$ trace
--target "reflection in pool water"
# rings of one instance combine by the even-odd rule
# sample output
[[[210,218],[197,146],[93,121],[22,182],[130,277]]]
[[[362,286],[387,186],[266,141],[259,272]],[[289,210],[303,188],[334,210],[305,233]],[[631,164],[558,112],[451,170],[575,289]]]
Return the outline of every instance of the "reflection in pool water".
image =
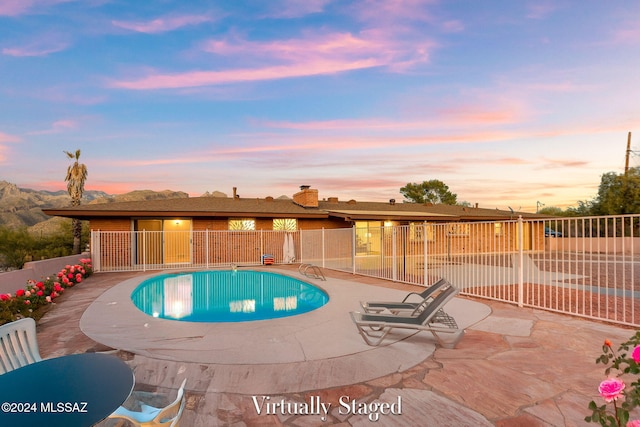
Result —
[[[137,308],[149,315],[166,319],[199,322],[232,322],[269,319],[295,315],[311,311],[327,303],[329,298],[325,292],[315,286],[288,276],[268,272],[245,270],[213,270],[174,274],[163,274],[143,281],[133,292],[131,298]]]

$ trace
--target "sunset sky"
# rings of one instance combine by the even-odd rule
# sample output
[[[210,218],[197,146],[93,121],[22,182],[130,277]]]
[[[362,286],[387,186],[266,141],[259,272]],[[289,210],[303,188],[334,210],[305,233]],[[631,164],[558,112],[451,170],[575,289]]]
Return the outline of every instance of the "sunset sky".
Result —
[[[640,2],[633,0],[481,1],[395,0],[146,1],[130,0],[0,0],[0,178],[22,187],[55,191],[66,188],[64,177],[69,161],[62,151],[82,150],[81,161],[89,170],[86,188],[115,194],[144,189],[184,191],[194,196],[218,190],[230,195],[236,186],[241,197],[291,196],[303,183],[319,190],[319,196],[372,201],[402,200],[399,189],[407,183],[438,179],[446,183],[459,200],[489,208],[535,211],[537,203],[564,208],[595,197],[602,173],[623,171],[628,132],[632,132],[632,149],[640,155]],[[640,166],[634,153],[630,166]]]

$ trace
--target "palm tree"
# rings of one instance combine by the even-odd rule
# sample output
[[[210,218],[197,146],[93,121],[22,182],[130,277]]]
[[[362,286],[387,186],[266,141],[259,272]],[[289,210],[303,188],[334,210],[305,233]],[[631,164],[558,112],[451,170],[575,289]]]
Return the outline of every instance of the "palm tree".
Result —
[[[65,180],[67,183],[67,189],[71,199],[71,206],[80,206],[82,195],[84,191],[84,186],[88,173],[85,165],[79,163],[79,159],[81,152],[79,149],[72,153],[64,151],[67,156],[70,160],[74,160],[74,163],[68,167]],[[82,227],[80,220],[76,218],[72,219],[73,243],[73,254],[80,254]]]

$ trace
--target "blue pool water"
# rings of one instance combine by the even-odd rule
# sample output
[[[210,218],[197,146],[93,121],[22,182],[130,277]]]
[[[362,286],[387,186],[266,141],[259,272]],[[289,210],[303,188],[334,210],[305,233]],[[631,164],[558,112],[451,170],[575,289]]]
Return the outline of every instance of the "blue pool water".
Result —
[[[270,319],[296,315],[314,310],[326,304],[330,298],[325,292],[315,286],[288,276],[268,272],[244,270],[213,270],[174,274],[163,274],[146,280],[136,287],[131,296],[134,306],[150,316],[174,320],[198,322],[235,322]]]

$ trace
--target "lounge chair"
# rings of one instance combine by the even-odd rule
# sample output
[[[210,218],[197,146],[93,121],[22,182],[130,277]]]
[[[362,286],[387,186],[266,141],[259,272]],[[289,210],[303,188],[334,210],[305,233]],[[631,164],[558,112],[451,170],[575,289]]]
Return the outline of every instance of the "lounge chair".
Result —
[[[164,408],[158,408],[141,403],[141,411],[133,411],[121,406],[107,418],[114,419],[124,419],[136,426],[144,427],[145,426],[158,426],[177,427],[186,403],[184,392],[184,388],[186,383],[186,379],[184,379],[178,391],[176,399]]]
[[[36,335],[36,324],[34,319],[28,317],[5,324],[0,327],[0,375],[13,370],[42,360],[39,352],[39,348]]]
[[[411,292],[405,296],[402,301],[382,301],[360,302],[361,307],[365,313],[380,313],[387,310],[394,314],[397,314],[403,312],[413,312],[424,302],[432,298],[436,292],[450,285],[449,282],[444,279],[440,279],[440,280],[426,288],[421,292]],[[413,296],[416,302],[407,301]]]
[[[448,286],[430,301],[425,300],[418,309],[422,310],[416,315],[382,314],[375,314],[351,312],[351,317],[360,334],[368,345],[378,346],[393,329],[412,329],[418,331],[430,331],[444,348],[453,348],[464,334],[464,330],[459,329],[454,319],[441,309],[460,291],[452,286]],[[440,335],[447,335],[449,339],[443,340]]]

